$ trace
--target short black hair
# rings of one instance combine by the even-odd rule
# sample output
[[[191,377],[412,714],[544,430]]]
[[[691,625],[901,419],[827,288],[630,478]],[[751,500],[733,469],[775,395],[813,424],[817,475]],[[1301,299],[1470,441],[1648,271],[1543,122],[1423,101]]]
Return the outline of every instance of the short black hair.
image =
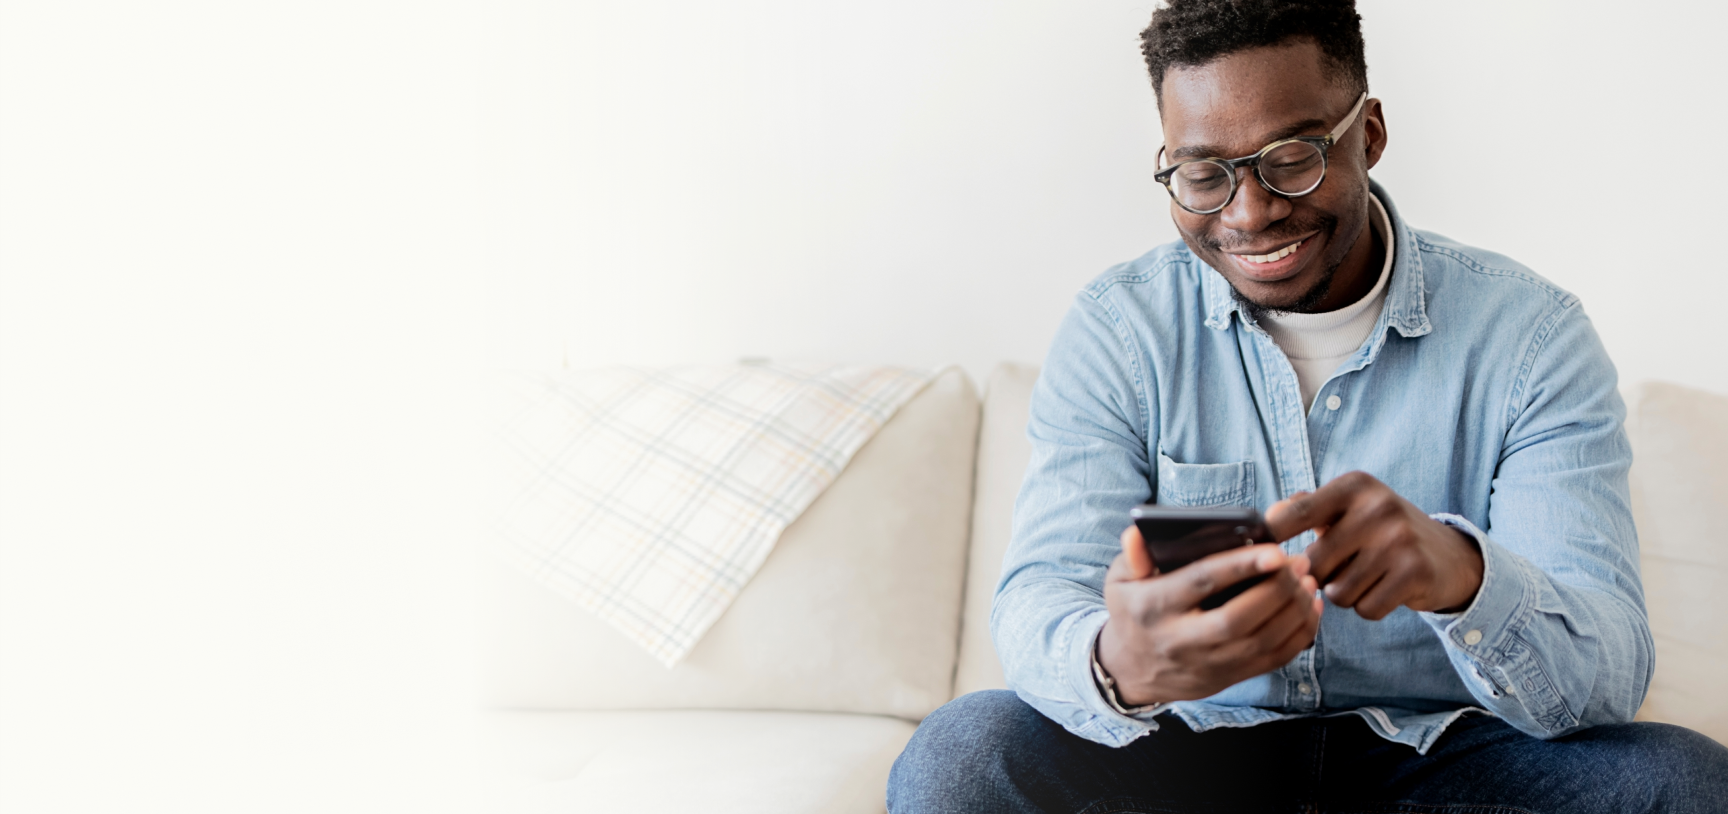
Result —
[[[1170,68],[1200,66],[1227,55],[1253,48],[1282,44],[1292,40],[1309,39],[1316,43],[1333,78],[1361,93],[1367,92],[1367,71],[1364,42],[1354,0],[1170,0],[1166,6],[1155,11],[1149,26],[1141,33],[1142,50],[1160,106],[1165,72]]]

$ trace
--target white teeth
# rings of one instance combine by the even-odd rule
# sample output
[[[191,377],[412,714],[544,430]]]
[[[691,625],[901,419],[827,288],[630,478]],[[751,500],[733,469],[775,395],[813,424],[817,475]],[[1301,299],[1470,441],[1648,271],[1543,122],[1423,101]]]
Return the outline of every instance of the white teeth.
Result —
[[[1292,253],[1301,246],[1305,240],[1291,245],[1271,254],[1261,255],[1238,255],[1244,260],[1251,263],[1261,264],[1270,263],[1283,258]]]

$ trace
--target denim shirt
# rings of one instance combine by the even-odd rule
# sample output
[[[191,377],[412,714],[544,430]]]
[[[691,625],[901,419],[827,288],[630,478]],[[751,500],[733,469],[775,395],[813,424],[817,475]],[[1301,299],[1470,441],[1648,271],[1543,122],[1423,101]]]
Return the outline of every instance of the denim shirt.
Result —
[[[1379,735],[1425,752],[1457,716],[1472,710],[1494,714],[1527,734],[1548,739],[1601,723],[1630,721],[1643,700],[1653,669],[1653,647],[1643,600],[1627,479],[1631,457],[1614,369],[1578,299],[1508,258],[1408,227],[1382,187],[1370,186],[1391,216],[1397,248],[1388,295],[1373,331],[1304,409],[1295,371],[1273,340],[1233,299],[1227,281],[1177,241],[1109,270],[1081,291],[1059,330],[1033,393],[1028,431],[1034,452],[1015,508],[1013,535],[994,602],[990,627],[1010,687],[1025,701],[1074,734],[1118,747],[1158,728],[1157,714],[1174,714],[1197,731],[1315,715],[1358,714]],[[1398,609],[1379,622],[1326,603],[1314,645],[1277,670],[1240,682],[1209,698],[1124,716],[1101,697],[1090,668],[1095,641],[1106,620],[1102,584],[1134,504],[1270,504],[1354,470],[1370,473],[1431,516],[1476,538],[1486,567],[1478,594],[1463,612],[1444,614]],[[1309,531],[1282,544],[1290,554],[1304,550],[1314,537]]]

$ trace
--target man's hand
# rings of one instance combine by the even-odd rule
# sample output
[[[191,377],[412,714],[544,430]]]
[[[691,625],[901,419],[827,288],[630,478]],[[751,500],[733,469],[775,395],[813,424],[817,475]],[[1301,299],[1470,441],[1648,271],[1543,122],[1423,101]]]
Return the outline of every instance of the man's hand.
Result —
[[[1299,493],[1268,508],[1265,521],[1276,539],[1285,540],[1311,528],[1320,534],[1305,553],[1311,561],[1311,573],[1323,585],[1326,597],[1335,605],[1354,608],[1361,617],[1378,621],[1402,605],[1414,610],[1448,612],[1464,609],[1473,600],[1482,582],[1484,566],[1481,553],[1472,537],[1431,518],[1380,481],[1365,473],[1353,472],[1334,479],[1312,493]]]
[[[1274,545],[1248,546],[1209,556],[1168,574],[1157,573],[1137,528],[1130,526],[1122,535],[1123,550],[1106,574],[1104,593],[1110,616],[1099,639],[1099,662],[1116,683],[1121,701],[1131,706],[1208,697],[1236,683],[1283,666],[1311,643],[1318,627],[1322,604],[1305,556],[1288,557]],[[1244,579],[1269,572],[1271,576],[1213,611],[1203,611],[1197,606],[1206,597]]]

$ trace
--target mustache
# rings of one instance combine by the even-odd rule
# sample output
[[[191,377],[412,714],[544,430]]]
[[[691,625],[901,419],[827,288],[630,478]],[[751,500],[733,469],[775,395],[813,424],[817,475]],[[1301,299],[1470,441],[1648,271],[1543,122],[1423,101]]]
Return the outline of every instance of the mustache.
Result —
[[[1321,214],[1316,214],[1298,221],[1286,221],[1279,224],[1276,230],[1268,230],[1251,235],[1233,230],[1222,229],[1207,234],[1200,239],[1203,244],[1214,251],[1225,252],[1246,248],[1257,243],[1264,244],[1269,238],[1274,242],[1286,240],[1292,242],[1300,236],[1315,233],[1329,234],[1335,231],[1338,221],[1337,217]]]

